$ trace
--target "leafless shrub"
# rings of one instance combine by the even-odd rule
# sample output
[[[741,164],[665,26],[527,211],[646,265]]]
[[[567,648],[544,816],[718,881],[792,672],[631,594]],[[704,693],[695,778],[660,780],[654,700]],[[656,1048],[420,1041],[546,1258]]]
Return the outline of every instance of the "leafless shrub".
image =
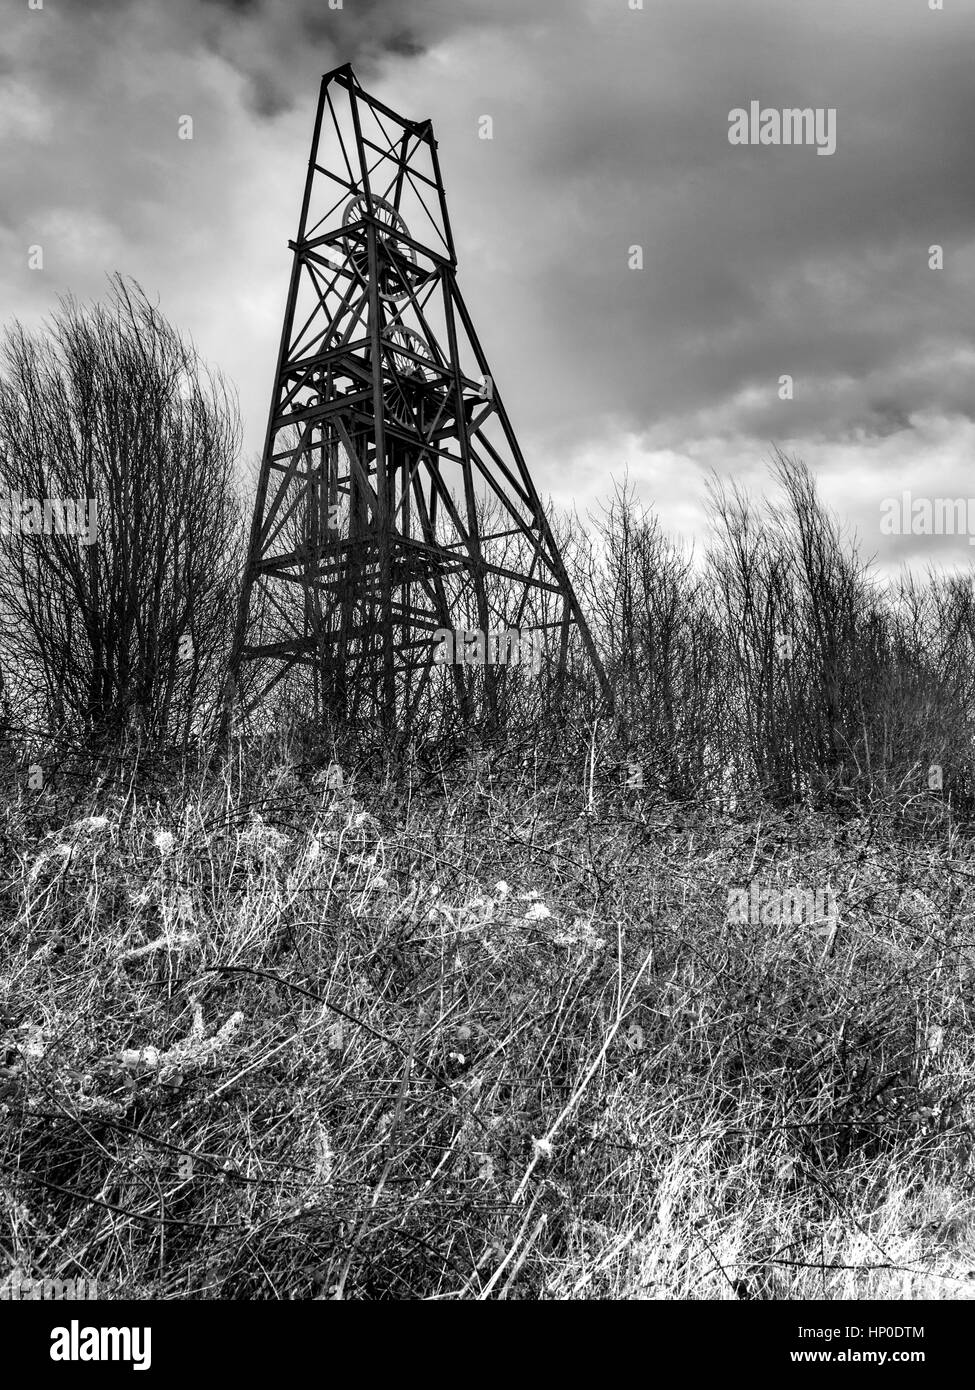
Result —
[[[89,738],[115,734],[134,723],[154,742],[186,742],[221,676],[240,566],[239,515],[233,472],[239,439],[236,405],[225,387],[138,288],[115,277],[109,303],[86,308],[65,300],[43,336],[31,336],[16,324],[3,341],[0,389],[0,481],[6,490],[39,499],[95,499],[98,539],[85,546],[69,534],[21,535],[0,542],[0,656],[13,702],[23,721]]]

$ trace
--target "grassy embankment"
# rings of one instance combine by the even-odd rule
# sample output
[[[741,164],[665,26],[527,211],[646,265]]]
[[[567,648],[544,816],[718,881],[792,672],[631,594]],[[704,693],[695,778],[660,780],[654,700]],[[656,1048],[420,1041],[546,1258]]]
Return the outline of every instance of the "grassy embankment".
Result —
[[[245,777],[233,767],[172,791],[101,792],[66,816],[51,802],[18,794],[2,811],[0,998],[2,1258],[28,1278],[89,1276],[111,1297],[962,1298],[975,1292],[971,1130],[975,1065],[975,855],[963,827],[909,828],[881,810],[841,820],[809,809],[721,816],[715,808],[657,806],[602,786],[591,796],[580,770],[544,787],[535,768],[500,766],[488,777],[463,767],[412,783],[371,773],[328,792],[279,755]],[[729,923],[727,890],[755,879],[764,888],[833,888],[836,923]]]

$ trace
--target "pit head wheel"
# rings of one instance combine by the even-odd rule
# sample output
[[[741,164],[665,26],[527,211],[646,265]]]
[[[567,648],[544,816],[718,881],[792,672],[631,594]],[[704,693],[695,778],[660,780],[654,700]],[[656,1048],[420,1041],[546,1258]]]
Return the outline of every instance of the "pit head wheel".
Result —
[[[379,258],[379,294],[385,302],[396,303],[408,298],[413,290],[417,272],[417,259],[415,249],[401,238],[410,236],[406,223],[395,208],[384,199],[373,195],[371,199],[371,214],[379,224],[377,247]],[[370,200],[362,193],[350,199],[343,212],[343,226],[348,227],[370,216]],[[351,251],[351,260],[362,283],[368,284],[368,256],[365,246],[357,241]]]
[[[398,373],[403,376],[426,382],[430,382],[436,379],[437,373],[432,355],[426,342],[418,332],[402,324],[394,324],[385,333],[386,340],[394,349],[392,356],[394,365]]]
[[[415,423],[415,411],[422,408],[424,393],[413,389],[414,385],[427,384],[437,380],[439,375],[428,344],[418,332],[400,323],[395,323],[384,330],[384,339],[392,351],[390,355],[398,380],[393,381],[385,394],[386,408],[397,421],[411,425]]]

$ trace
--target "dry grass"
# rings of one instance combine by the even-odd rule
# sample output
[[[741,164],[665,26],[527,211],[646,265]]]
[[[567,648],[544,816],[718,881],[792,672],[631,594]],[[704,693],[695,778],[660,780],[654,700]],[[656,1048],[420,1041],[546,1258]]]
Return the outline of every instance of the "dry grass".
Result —
[[[975,1205],[971,1161],[975,936],[969,891],[975,869],[971,840],[951,826],[907,839],[881,816],[842,821],[805,811],[724,818],[705,808],[650,808],[617,792],[586,788],[583,773],[543,787],[534,768],[502,766],[492,778],[463,765],[419,780],[370,772],[327,792],[282,752],[255,771],[238,765],[168,792],[101,793],[91,806],[14,798],[3,811],[0,865],[4,931],[0,962],[1,1258],[28,1278],[94,1277],[105,1295],[158,1298],[967,1298],[975,1291]],[[833,887],[840,910],[837,927],[729,923],[727,892],[756,878],[764,886]]]

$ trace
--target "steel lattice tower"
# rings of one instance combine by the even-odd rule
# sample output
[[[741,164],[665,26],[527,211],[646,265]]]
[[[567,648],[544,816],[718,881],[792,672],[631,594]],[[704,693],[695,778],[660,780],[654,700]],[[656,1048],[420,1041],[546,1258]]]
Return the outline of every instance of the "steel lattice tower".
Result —
[[[504,669],[489,662],[474,670],[459,657],[446,671],[437,671],[438,630],[496,632],[512,628],[547,634],[545,667],[564,670],[571,626],[575,623],[606,698],[609,693],[596,650],[456,280],[456,258],[431,122],[406,120],[364,91],[347,64],[322,80],[293,264],[230,667],[231,690],[237,690],[244,663],[257,663],[245,708],[254,709],[288,673],[307,667],[316,707],[386,728],[407,731],[431,680],[460,713],[494,712]],[[496,524],[483,534],[484,501]]]

